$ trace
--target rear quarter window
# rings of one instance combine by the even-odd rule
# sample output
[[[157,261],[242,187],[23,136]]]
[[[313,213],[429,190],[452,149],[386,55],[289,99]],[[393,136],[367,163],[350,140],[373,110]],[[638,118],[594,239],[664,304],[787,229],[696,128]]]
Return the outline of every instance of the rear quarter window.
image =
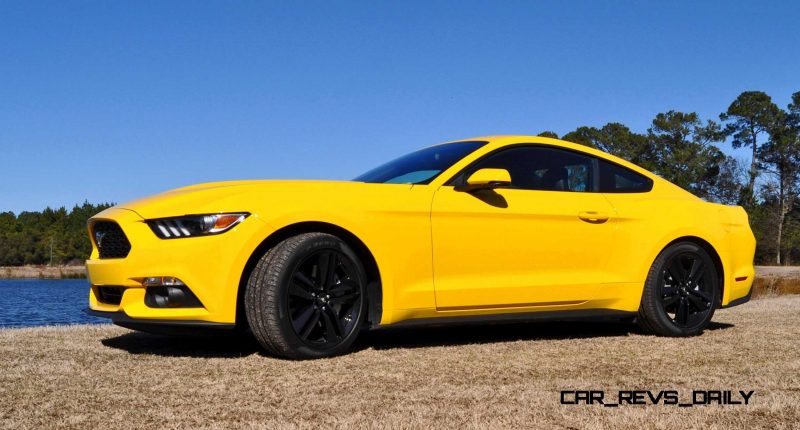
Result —
[[[599,170],[600,178],[599,191],[605,193],[640,193],[652,191],[653,183],[651,179],[644,176],[627,168],[605,160],[599,159]]]

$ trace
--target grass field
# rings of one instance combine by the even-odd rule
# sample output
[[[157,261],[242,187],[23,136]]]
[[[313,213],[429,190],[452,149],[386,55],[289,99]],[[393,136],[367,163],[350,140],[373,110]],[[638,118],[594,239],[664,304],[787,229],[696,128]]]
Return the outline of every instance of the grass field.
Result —
[[[185,339],[140,334],[112,326],[83,326],[0,330],[0,428],[254,428],[331,426],[338,427],[496,427],[620,428],[624,427],[789,428],[800,422],[800,295],[762,298],[736,308],[718,311],[712,327],[700,336],[681,340],[640,335],[628,326],[614,323],[544,323],[381,330],[366,334],[355,353],[331,359],[301,362],[284,361],[261,355],[253,343],[226,339]],[[653,390],[677,390],[684,399],[695,389],[720,390],[755,390],[750,405],[680,407],[663,405],[607,407],[559,404],[560,389]]]

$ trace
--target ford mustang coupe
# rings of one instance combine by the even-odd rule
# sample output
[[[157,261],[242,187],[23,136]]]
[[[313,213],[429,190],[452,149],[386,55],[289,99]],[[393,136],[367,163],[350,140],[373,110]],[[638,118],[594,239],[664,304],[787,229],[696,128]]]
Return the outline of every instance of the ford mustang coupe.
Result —
[[[208,183],[181,188],[107,209],[88,220],[93,251],[86,263],[91,286],[89,312],[129,328],[147,331],[212,328],[249,330],[268,353],[287,358],[322,358],[347,351],[362,329],[396,324],[484,319],[606,317],[635,319],[644,331],[666,336],[690,336],[700,333],[709,323],[716,309],[742,304],[750,298],[755,241],[743,208],[710,203],[627,161],[581,145],[536,136],[498,136],[445,143],[405,155],[349,181],[294,181],[260,180]]]

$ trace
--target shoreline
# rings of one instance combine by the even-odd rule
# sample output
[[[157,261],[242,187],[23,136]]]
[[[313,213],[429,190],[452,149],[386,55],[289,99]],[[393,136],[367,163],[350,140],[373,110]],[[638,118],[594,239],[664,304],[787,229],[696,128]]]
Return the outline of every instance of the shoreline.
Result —
[[[6,266],[0,267],[0,279],[86,279],[86,273],[85,266],[61,266]]]

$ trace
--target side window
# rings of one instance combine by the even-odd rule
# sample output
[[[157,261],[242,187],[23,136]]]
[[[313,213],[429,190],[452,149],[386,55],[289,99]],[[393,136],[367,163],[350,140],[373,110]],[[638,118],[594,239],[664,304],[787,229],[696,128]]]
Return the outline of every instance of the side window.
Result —
[[[521,146],[500,151],[481,160],[472,166],[459,177],[457,181],[463,181],[472,173],[483,168],[499,168],[506,169],[511,177],[512,187],[518,189],[553,191],[588,192],[594,191],[594,163],[592,157],[582,155],[574,152],[541,146]]]
[[[599,163],[600,177],[600,192],[609,193],[639,193],[651,191],[653,184],[652,180],[629,169],[605,160],[601,159]]]

